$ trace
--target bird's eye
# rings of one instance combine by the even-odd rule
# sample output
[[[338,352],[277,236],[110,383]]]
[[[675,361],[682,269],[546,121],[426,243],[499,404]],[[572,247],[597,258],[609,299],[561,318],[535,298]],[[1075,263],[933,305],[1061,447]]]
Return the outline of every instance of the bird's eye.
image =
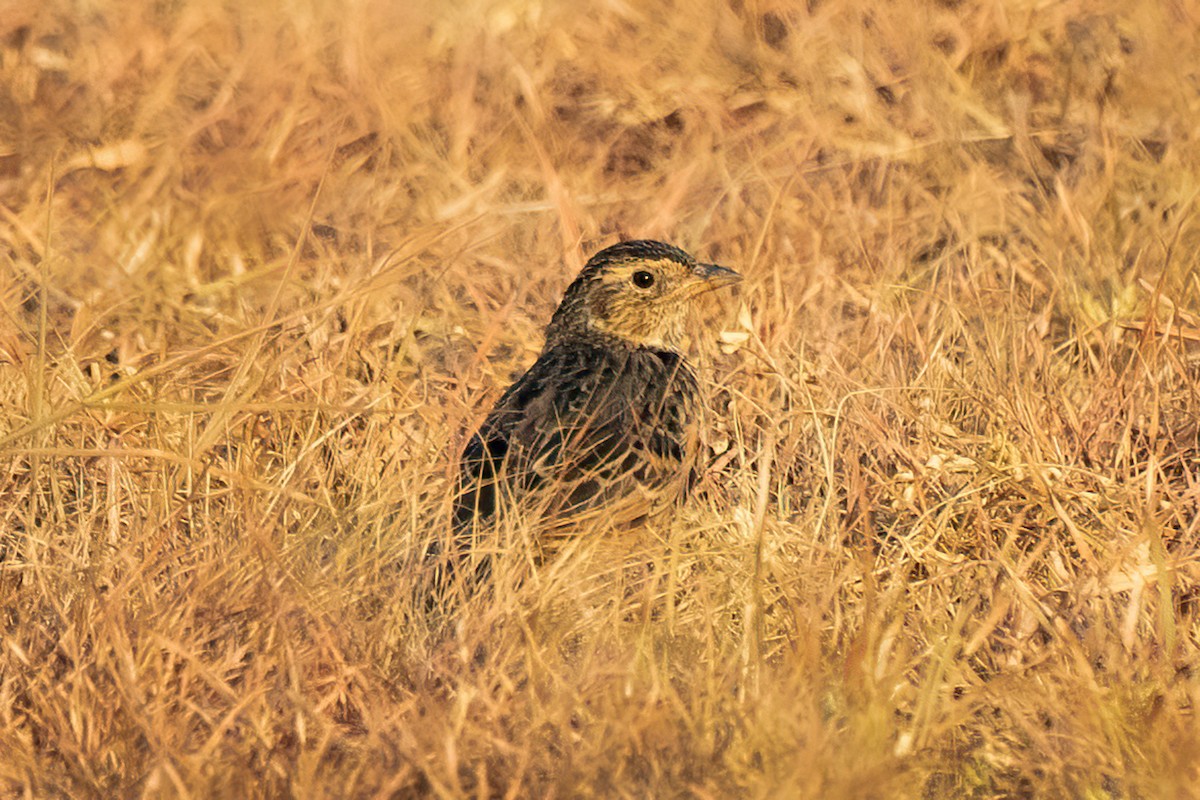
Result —
[[[635,286],[639,288],[644,289],[651,287],[655,283],[655,278],[653,274],[644,270],[640,270],[633,273],[632,277],[632,281]]]

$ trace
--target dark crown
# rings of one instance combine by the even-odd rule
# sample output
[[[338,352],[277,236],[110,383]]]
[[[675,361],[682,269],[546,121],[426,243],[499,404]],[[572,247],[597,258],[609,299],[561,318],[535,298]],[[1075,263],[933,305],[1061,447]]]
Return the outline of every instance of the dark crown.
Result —
[[[695,259],[683,250],[662,242],[651,240],[631,240],[615,244],[596,253],[590,258],[585,266],[585,270],[598,270],[609,264],[618,263],[631,260],[657,260],[668,259],[684,265],[691,265],[695,263]]]

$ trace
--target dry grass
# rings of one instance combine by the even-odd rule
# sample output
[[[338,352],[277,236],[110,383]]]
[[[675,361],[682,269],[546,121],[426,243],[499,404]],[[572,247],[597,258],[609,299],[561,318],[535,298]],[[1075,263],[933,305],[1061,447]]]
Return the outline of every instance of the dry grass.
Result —
[[[16,797],[487,797],[1156,798],[1200,796],[1200,522],[1200,280],[1199,3],[1141,2],[673,2],[658,6],[471,0],[420,13],[404,2],[11,2],[0,19],[0,795]],[[530,363],[557,297],[588,252],[628,235],[665,238],[747,274],[740,296],[713,304],[694,344],[712,397],[709,485],[671,530],[646,531],[634,555],[561,559],[528,571],[528,532],[518,530],[495,595],[428,613],[420,599],[420,549],[444,528],[455,452],[512,374]],[[623,583],[622,559],[656,566],[649,579]]]

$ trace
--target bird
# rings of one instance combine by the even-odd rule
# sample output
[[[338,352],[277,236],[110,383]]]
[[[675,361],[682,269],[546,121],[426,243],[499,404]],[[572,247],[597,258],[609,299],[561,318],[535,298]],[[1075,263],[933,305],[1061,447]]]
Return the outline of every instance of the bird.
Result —
[[[513,510],[534,514],[552,528],[569,527],[591,517],[609,524],[630,526],[673,507],[688,491],[694,478],[699,446],[698,421],[701,401],[698,378],[681,351],[690,310],[699,295],[740,282],[741,274],[727,267],[701,262],[680,248],[659,241],[631,240],[609,246],[592,256],[565,292],[546,329],[544,346],[534,364],[509,386],[462,449],[452,519],[452,564],[473,561],[476,580],[489,574],[492,556],[485,553],[484,532]]]

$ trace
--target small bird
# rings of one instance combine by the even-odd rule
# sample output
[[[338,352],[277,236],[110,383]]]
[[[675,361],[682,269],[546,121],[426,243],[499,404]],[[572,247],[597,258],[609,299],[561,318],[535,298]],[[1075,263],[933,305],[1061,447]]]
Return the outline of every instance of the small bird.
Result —
[[[637,240],[618,243],[595,254],[566,291],[547,328],[544,348],[535,363],[506,390],[462,452],[453,517],[455,562],[471,557],[479,577],[486,575],[491,561],[482,551],[480,533],[509,510],[517,507],[555,525],[566,525],[596,514],[611,524],[630,525],[672,506],[688,489],[697,457],[699,397],[697,377],[680,352],[688,313],[697,295],[739,282],[742,276],[729,268],[700,262],[679,248],[657,241]]]

